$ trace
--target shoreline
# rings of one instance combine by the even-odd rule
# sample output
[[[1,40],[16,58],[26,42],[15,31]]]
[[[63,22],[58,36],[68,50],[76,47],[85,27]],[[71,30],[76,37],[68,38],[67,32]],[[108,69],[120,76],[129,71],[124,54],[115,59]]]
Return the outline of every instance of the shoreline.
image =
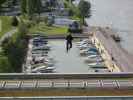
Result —
[[[122,46],[115,41],[113,39],[111,36],[113,34],[115,34],[115,32],[113,32],[113,30],[107,27],[108,28],[98,27],[91,27],[94,28],[93,31],[88,31],[91,32],[92,32],[93,36],[92,37],[93,44],[94,43],[101,53],[102,57],[107,61],[106,64],[111,71],[114,72],[132,72],[133,70],[132,63],[133,65],[133,56],[128,53],[123,47],[122,49]]]

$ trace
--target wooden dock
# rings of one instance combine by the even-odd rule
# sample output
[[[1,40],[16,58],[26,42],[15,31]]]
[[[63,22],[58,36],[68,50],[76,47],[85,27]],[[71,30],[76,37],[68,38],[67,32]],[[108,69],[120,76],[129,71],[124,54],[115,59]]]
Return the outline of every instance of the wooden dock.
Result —
[[[125,50],[118,44],[115,42],[111,36],[113,34],[115,34],[111,29],[107,28],[96,28],[98,29],[94,31],[94,34],[95,36],[100,42],[104,47],[105,49],[112,58],[112,61],[116,63],[116,64],[119,68],[121,72],[133,72],[133,56],[130,54]]]

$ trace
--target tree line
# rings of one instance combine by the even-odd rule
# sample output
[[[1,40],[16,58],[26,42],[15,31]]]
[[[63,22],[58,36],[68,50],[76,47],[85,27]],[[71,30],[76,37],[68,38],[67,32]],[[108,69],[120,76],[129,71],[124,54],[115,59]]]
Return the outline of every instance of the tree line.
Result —
[[[36,13],[40,15],[42,6],[41,0],[21,0],[21,12],[23,15],[26,14],[31,17]]]
[[[17,32],[11,37],[7,37],[2,43],[0,53],[0,73],[18,73],[22,72],[22,66],[24,62],[27,50],[28,40],[27,36],[28,30],[27,26],[23,21],[19,22],[18,21],[16,17],[14,17],[13,16],[11,25],[17,27],[18,27],[18,32]]]

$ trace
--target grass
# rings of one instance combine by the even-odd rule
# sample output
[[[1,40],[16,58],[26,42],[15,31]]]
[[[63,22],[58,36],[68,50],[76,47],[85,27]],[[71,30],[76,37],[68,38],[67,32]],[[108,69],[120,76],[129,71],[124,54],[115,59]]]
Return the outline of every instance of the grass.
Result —
[[[80,18],[76,16],[71,16],[70,19],[80,21]]]
[[[4,34],[12,29],[11,22],[11,17],[7,16],[0,16],[1,26],[0,25],[1,29],[0,32],[0,37]]]
[[[36,33],[34,34],[39,33],[41,33],[47,36],[58,35],[66,35],[67,33],[67,27],[63,26],[58,26],[60,27],[56,26],[48,26],[42,23],[40,24],[39,24],[35,26],[30,29],[30,33],[34,33],[32,34]]]

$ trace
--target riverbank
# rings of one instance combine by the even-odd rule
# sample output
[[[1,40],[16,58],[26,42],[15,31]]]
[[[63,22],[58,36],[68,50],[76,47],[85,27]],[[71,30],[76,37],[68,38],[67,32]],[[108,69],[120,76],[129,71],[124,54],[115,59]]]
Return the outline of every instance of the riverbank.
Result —
[[[124,50],[120,45],[115,42],[111,36],[112,34],[116,34],[109,28],[94,27],[96,28],[92,31],[89,31],[93,33],[92,42],[93,40],[93,42],[99,50],[103,58],[104,60],[105,58],[105,63],[108,68],[113,72],[133,72],[133,66],[132,68],[133,62],[133,56],[129,55],[129,53]]]
[[[124,49],[130,53],[133,54],[133,45],[132,47],[133,39],[133,25],[132,21],[133,15],[132,10],[133,12],[133,1],[129,0],[128,1],[126,0],[98,0],[100,1],[96,0],[88,0],[86,1],[90,1],[92,5],[92,16],[88,19],[86,19],[88,24],[91,25],[99,26],[104,27],[108,26],[114,28],[117,33],[118,31],[119,36],[122,37],[122,41],[121,44]]]
[[[12,17],[8,16],[0,16],[0,38],[6,33],[11,30],[13,30],[13,26],[11,25],[12,19]]]

